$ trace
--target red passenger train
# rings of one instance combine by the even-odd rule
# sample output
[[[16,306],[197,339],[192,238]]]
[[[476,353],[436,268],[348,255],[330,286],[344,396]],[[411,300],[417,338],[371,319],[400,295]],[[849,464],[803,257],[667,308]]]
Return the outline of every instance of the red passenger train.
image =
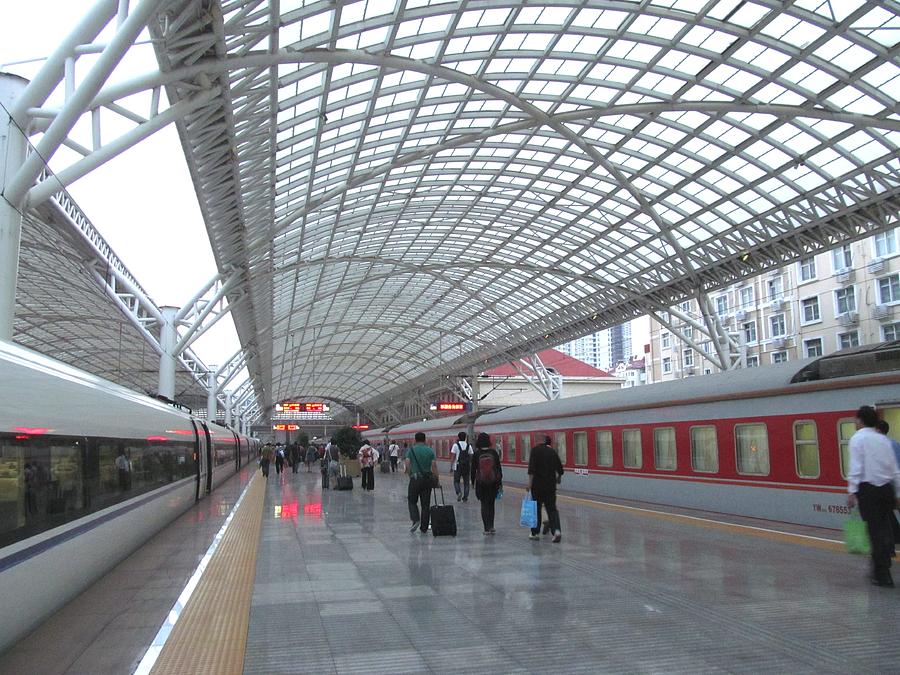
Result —
[[[548,434],[567,468],[564,489],[604,496],[838,529],[848,510],[845,503],[848,440],[855,430],[854,413],[861,404],[873,404],[890,424],[894,438],[900,437],[900,341],[840,352],[827,357],[731,372],[485,412],[474,419],[475,432],[488,432],[504,460],[504,475],[509,482],[525,483],[529,449]],[[367,432],[369,437],[411,442],[415,432],[424,431],[440,459],[447,460],[457,433],[472,424],[470,417],[452,417]]]

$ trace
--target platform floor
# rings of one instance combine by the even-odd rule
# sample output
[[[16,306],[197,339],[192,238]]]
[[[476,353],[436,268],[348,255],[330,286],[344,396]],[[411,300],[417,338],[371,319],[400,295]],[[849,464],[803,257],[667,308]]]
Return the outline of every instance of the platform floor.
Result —
[[[498,506],[496,536],[483,536],[478,502],[455,503],[460,536],[448,539],[410,533],[403,476],[376,474],[376,492],[338,492],[319,490],[319,473],[271,475],[266,488],[244,667],[245,673],[547,673],[609,673],[788,672],[793,673],[900,672],[900,591],[869,586],[866,559],[766,533],[607,507],[584,500],[561,500],[563,543],[531,542],[518,524],[520,491],[509,490]],[[0,661],[0,672],[131,672],[118,666],[138,662],[146,646],[129,659],[120,654],[139,632],[151,640],[159,625],[140,631],[122,624],[128,639],[77,647],[64,622],[90,618],[92,604],[82,596],[50,621],[50,633],[34,634]],[[79,653],[67,666],[54,669],[38,652],[60,640]],[[141,575],[133,561],[130,574],[117,569],[100,586]],[[166,583],[154,571],[136,597]],[[172,555],[165,531],[160,536],[158,557]],[[233,497],[243,482],[235,478],[222,489]],[[121,615],[108,619],[115,637],[123,621]],[[146,614],[158,614],[154,596]]]

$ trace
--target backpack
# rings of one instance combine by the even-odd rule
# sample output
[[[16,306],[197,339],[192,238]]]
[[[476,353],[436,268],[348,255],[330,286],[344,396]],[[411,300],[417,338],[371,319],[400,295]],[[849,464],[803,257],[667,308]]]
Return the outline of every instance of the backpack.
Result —
[[[484,452],[478,459],[478,464],[476,476],[476,483],[487,486],[497,483],[496,466],[494,458],[490,453]]]
[[[371,447],[365,447],[360,450],[360,465],[365,468],[370,467],[373,463],[373,451]]]
[[[461,442],[457,441],[456,446],[459,451],[458,454],[458,464],[465,469],[469,466],[470,458],[471,458],[470,451],[471,447],[467,442],[465,448],[461,448]]]

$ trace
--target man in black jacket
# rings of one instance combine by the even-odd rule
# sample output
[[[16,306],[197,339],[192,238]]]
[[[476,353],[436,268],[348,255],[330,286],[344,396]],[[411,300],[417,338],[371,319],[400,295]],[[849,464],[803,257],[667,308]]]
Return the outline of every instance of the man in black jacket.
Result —
[[[546,509],[554,543],[559,543],[561,539],[561,530],[559,514],[556,505],[556,488],[562,477],[564,472],[563,466],[557,453],[551,446],[551,438],[545,435],[544,442],[531,449],[528,471],[529,479],[528,484],[532,497],[537,503],[537,526],[531,530],[530,540],[538,540],[541,526],[541,510],[542,506]]]

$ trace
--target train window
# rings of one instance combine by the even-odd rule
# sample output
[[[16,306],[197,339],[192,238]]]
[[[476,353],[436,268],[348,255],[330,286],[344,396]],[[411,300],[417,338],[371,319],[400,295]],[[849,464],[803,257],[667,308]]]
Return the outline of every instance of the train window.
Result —
[[[695,426],[690,428],[691,440],[691,449],[692,467],[695,472],[705,472],[714,473],[718,472],[718,453],[716,427],[711,426]]]
[[[596,436],[597,465],[607,467],[613,465],[613,442],[612,431],[608,430],[597,430]]]
[[[799,421],[794,423],[793,427],[795,458],[797,475],[802,478],[815,478],[819,476],[819,448],[816,425],[815,421]]]
[[[639,429],[627,429],[623,431],[623,464],[625,468],[642,468],[642,463],[641,433]]]
[[[522,450],[522,461],[526,463],[530,460],[531,439],[530,435],[520,435],[520,438]]]
[[[508,462],[516,462],[516,438],[513,434],[507,437],[508,457]]]
[[[737,424],[735,428],[735,444],[738,473],[752,475],[769,475],[769,453],[767,429],[765,424]]]
[[[841,474],[845,479],[849,472],[849,440],[856,431],[855,418],[843,418],[838,421],[838,432]]]
[[[655,468],[659,470],[675,470],[677,465],[677,455],[676,450],[675,431],[674,427],[654,428],[654,458]]]
[[[586,466],[588,462],[588,453],[587,432],[574,432],[574,445],[573,449],[574,455],[574,464],[578,466]]]
[[[566,434],[563,432],[558,432],[554,434],[554,445],[556,446],[556,450],[563,465],[566,464],[567,451],[566,440]]]

